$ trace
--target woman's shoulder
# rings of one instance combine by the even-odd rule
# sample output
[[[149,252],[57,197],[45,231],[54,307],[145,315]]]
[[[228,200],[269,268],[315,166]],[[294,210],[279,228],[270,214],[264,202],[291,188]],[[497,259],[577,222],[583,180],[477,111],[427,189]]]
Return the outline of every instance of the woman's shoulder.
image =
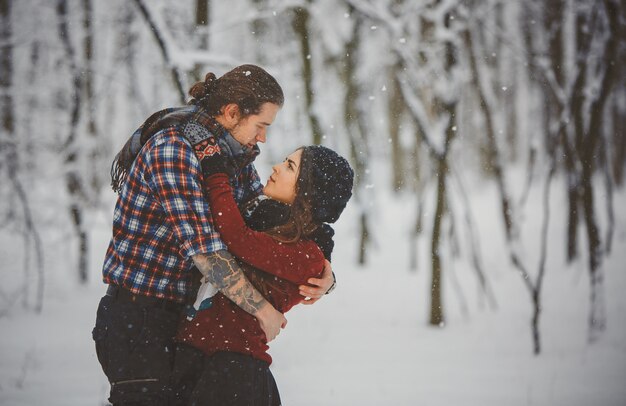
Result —
[[[262,194],[246,203],[242,213],[248,227],[256,231],[265,231],[277,226],[285,224],[288,221],[290,212],[289,206],[268,197]]]

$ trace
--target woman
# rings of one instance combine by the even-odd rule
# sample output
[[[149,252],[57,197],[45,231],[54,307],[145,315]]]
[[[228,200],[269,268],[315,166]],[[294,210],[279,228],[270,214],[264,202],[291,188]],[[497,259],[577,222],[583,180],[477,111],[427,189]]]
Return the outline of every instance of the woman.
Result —
[[[217,227],[230,252],[256,269],[244,266],[246,275],[254,285],[276,309],[284,313],[301,301],[298,286],[312,277],[318,277],[323,269],[325,256],[329,257],[332,246],[323,243],[324,253],[311,239],[324,230],[323,224],[336,221],[351,196],[353,172],[346,160],[330,149],[320,146],[308,146],[296,150],[281,163],[273,167],[273,172],[264,188],[264,198],[258,198],[251,203],[247,221],[262,232],[254,231],[247,227],[233,199],[232,192],[221,158],[206,158],[201,161],[205,175],[205,187]],[[267,340],[254,317],[243,311],[219,293],[212,298],[211,306],[198,312],[194,318],[184,320],[178,329],[174,389],[179,404],[205,405],[280,405],[280,397],[269,368],[272,359],[267,353]]]

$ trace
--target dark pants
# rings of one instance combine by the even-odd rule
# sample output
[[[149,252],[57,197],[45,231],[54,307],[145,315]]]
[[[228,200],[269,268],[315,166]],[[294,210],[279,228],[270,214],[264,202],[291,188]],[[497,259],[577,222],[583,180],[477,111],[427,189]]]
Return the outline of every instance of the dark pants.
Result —
[[[231,352],[221,352],[208,356],[194,348],[180,343],[176,350],[176,356],[172,382],[173,398],[172,405],[184,405],[197,406],[212,405],[235,406],[280,406],[281,402],[277,386],[267,363],[242,354]]]
[[[99,304],[93,336],[99,361],[111,385],[109,401],[116,406],[156,406],[167,405],[170,397],[170,381],[174,358],[174,349],[173,338],[179,321],[181,306],[177,306],[173,303],[163,306],[163,301],[145,301],[136,303],[128,299],[128,294],[114,297],[107,295],[102,298]]]

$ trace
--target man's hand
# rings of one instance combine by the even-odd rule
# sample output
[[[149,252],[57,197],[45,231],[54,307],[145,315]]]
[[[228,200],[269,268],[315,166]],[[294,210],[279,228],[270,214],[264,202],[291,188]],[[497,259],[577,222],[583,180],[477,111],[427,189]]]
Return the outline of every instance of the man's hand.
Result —
[[[280,332],[280,328],[284,328],[287,324],[287,320],[282,313],[281,313],[268,303],[264,306],[254,315],[258,320],[260,325],[266,336],[268,342],[269,342],[276,338]]]
[[[317,301],[327,293],[335,283],[335,279],[333,275],[332,268],[330,262],[326,260],[324,269],[321,278],[312,278],[308,279],[308,285],[299,285],[299,291],[300,295],[304,296],[300,303],[309,305],[314,303]]]
[[[228,251],[220,250],[209,254],[197,254],[192,256],[195,265],[210,283],[218,290],[243,310],[257,318],[267,337],[268,342],[274,339],[280,332],[280,328],[288,324],[283,314],[279,312],[262,296],[246,278],[235,258]]]

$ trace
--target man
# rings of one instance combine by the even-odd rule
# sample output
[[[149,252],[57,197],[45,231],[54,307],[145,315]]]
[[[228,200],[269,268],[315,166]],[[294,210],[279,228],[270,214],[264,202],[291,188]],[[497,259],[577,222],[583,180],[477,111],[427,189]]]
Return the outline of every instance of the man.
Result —
[[[110,286],[100,303],[93,335],[99,360],[111,384],[110,402],[116,405],[167,405],[173,353],[172,341],[183,306],[193,295],[193,264],[204,278],[241,308],[257,318],[269,341],[273,340],[287,322],[246,279],[234,258],[228,252],[212,225],[210,210],[201,188],[202,172],[197,158],[218,145],[230,155],[231,179],[239,204],[261,193],[262,185],[252,162],[259,153],[257,142],[266,142],[266,132],[283,103],[284,96],[277,81],[264,70],[254,65],[241,65],[218,79],[211,73],[190,89],[193,106],[156,112],[133,135],[117,156],[112,170],[113,186],[119,195],[114,214],[113,233],[103,268],[103,279]],[[301,286],[302,294],[313,302],[325,293],[335,281],[328,266],[323,278],[310,280],[311,286]]]

